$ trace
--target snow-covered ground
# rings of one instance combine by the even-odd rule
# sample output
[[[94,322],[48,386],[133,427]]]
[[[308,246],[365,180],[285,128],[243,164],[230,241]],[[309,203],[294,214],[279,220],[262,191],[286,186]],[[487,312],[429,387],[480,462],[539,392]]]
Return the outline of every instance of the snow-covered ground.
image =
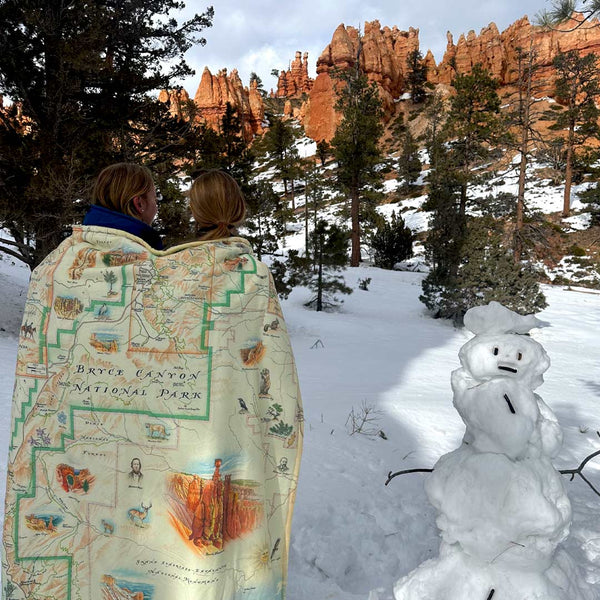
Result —
[[[305,445],[293,527],[288,600],[386,600],[391,598],[393,583],[424,560],[437,554],[439,542],[433,508],[428,504],[423,488],[424,474],[404,475],[384,486],[389,471],[432,466],[440,456],[458,446],[465,428],[451,403],[450,372],[460,366],[457,351],[471,335],[446,322],[429,319],[418,299],[422,274],[386,271],[370,267],[346,270],[346,282],[356,289],[337,313],[315,313],[302,306],[310,292],[297,287],[283,306],[297,359],[305,410]],[[558,468],[575,467],[588,454],[600,448],[600,374],[600,346],[596,340],[600,322],[600,296],[588,290],[569,291],[553,286],[543,286],[550,306],[539,316],[552,327],[534,331],[534,338],[544,346],[553,362],[538,393],[556,413],[565,433],[564,447],[555,463]],[[3,479],[8,441],[10,399],[21,309],[27,284],[28,270],[5,258],[0,261],[0,447]],[[600,599],[600,500],[579,478],[565,483],[574,509],[574,527],[564,547],[582,567],[581,576],[596,586],[596,598]],[[375,410],[374,430],[382,430],[387,438],[348,433],[346,421],[352,408],[357,414],[364,405]],[[600,487],[600,458],[586,466],[586,475]],[[368,277],[372,279],[368,292],[357,289],[357,279]]]
[[[440,456],[458,447],[465,428],[453,407],[449,373],[460,366],[457,352],[472,334],[428,317],[420,300],[422,273],[386,271],[365,266],[345,271],[346,283],[355,289],[336,313],[316,313],[302,306],[311,293],[299,287],[282,303],[296,356],[305,408],[305,445],[293,526],[288,600],[391,600],[393,583],[428,558],[437,556],[439,544],[434,512],[424,492],[425,474],[413,474],[395,478],[386,486],[388,471],[432,467]],[[543,285],[550,306],[539,315],[552,326],[534,331],[532,336],[544,346],[552,362],[542,387],[536,390],[556,414],[564,432],[564,446],[554,463],[558,469],[573,468],[586,456],[600,448],[600,345],[597,340],[600,327],[600,292]],[[0,254],[0,488],[4,489],[16,347],[29,274],[28,268]],[[600,499],[579,477],[571,482],[564,478],[574,511],[572,531],[563,548],[581,566],[580,576],[595,587],[594,600],[600,600]],[[562,205],[561,189],[541,180],[527,189],[527,206],[547,212],[559,211]],[[378,207],[384,216],[398,210],[414,232],[426,230],[428,214],[421,209],[425,196]],[[503,192],[516,193],[515,172],[500,176],[471,193],[483,197]],[[368,425],[376,435],[349,434],[349,414],[359,415],[366,407],[375,420]],[[600,457],[587,465],[585,474],[600,488]],[[577,214],[582,206],[574,195],[572,228],[585,227],[586,214]],[[301,230],[288,238],[286,248],[302,248],[305,233]],[[557,273],[569,276],[578,266],[566,260]],[[330,220],[337,219],[338,208],[327,208],[321,215]],[[358,290],[358,279],[372,278],[368,291]],[[305,144],[302,156],[315,152],[313,147]],[[305,200],[300,193],[296,199],[300,207]],[[388,192],[399,182],[390,179]]]

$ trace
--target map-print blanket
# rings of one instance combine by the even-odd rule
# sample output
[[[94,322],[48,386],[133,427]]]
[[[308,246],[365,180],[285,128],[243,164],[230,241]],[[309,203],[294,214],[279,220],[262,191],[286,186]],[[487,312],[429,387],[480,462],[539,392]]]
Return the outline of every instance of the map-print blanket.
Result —
[[[267,600],[284,598],[290,530],[302,439],[302,410],[294,361],[280,306],[267,268],[253,257],[249,244],[242,239],[190,243],[160,253],[129,234],[101,227],[79,227],[33,273],[20,336],[12,414],[2,568],[5,599],[101,600]]]

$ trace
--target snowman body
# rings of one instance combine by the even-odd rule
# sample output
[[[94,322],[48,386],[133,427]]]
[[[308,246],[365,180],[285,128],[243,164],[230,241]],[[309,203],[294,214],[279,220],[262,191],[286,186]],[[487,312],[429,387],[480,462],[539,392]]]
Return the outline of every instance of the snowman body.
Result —
[[[560,475],[550,463],[562,444],[562,433],[553,412],[534,391],[540,385],[550,362],[542,346],[524,333],[541,323],[531,316],[523,317],[494,302],[489,305],[472,309],[465,316],[465,326],[476,334],[459,351],[461,367],[452,373],[453,403],[466,426],[462,446],[440,458],[424,487],[429,499],[438,512],[436,521],[441,535],[440,557],[424,563],[397,583],[394,590],[396,600],[504,600],[582,600],[588,596],[573,585],[555,561],[557,547],[567,537],[571,521],[571,508]]]

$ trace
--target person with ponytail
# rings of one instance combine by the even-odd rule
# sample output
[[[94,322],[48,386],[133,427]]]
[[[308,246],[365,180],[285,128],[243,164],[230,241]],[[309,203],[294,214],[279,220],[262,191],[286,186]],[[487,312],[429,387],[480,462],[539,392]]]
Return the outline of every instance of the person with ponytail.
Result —
[[[246,213],[246,205],[244,197],[236,181],[224,171],[211,170],[203,173],[194,181],[189,192],[191,213],[196,223],[198,239],[205,241],[231,237],[237,235],[237,227],[243,223]]]

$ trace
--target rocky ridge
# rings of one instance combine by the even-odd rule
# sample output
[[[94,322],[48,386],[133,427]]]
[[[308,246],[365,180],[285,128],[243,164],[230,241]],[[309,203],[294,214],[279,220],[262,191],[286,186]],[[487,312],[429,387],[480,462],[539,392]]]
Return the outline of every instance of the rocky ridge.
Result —
[[[298,51],[288,70],[280,73],[277,89],[272,96],[289,100],[309,95],[301,107],[292,108],[291,102],[285,102],[284,114],[298,119],[303,125],[308,136],[315,140],[331,140],[340,119],[334,108],[336,96],[333,70],[355,67],[357,57],[369,80],[376,83],[382,100],[386,122],[395,114],[397,102],[406,89],[406,64],[409,53],[419,48],[419,30],[412,27],[407,31],[381,26],[378,20],[365,23],[359,54],[359,31],[355,28],[342,24],[337,27],[330,42],[317,60],[317,78],[313,81],[308,74],[308,55]],[[499,82],[501,87],[510,87],[517,80],[517,48],[535,51],[539,67],[535,72],[536,96],[553,96],[553,59],[561,51],[576,50],[583,54],[600,53],[600,23],[596,18],[574,29],[581,16],[574,12],[572,21],[564,24],[560,30],[547,30],[531,24],[526,16],[521,18],[501,33],[493,22],[477,34],[473,31],[460,35],[456,44],[451,33],[447,33],[447,48],[439,64],[429,50],[424,57],[428,70],[427,78],[431,84],[449,86],[457,72],[468,73],[476,63],[481,63]],[[264,101],[254,81],[249,88],[243,86],[236,69],[229,74],[225,68],[213,76],[206,67],[194,99],[202,120],[216,129],[229,101],[242,119],[246,140],[263,133]],[[178,98],[171,96],[173,111],[177,112]]]

